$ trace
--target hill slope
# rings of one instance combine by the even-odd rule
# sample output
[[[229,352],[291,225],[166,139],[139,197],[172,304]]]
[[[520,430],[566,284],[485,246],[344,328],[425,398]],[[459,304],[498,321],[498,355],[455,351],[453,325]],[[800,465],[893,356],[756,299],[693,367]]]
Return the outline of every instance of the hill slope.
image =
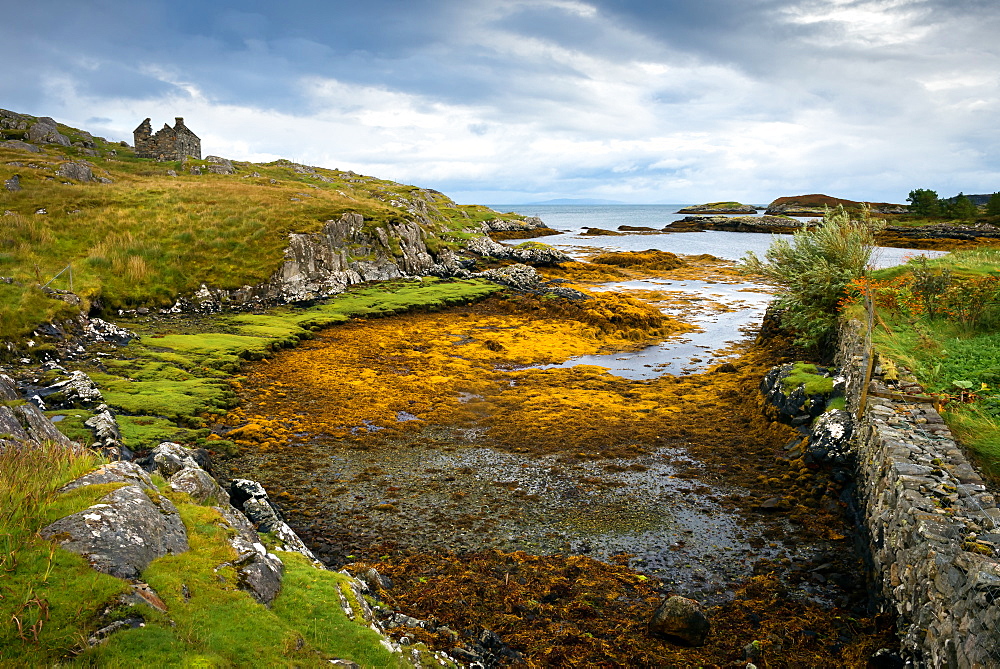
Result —
[[[262,285],[281,271],[292,235],[326,234],[332,222],[347,222],[332,233],[333,257],[307,259],[343,273],[343,285],[373,278],[455,271],[455,254],[473,242],[485,249],[484,222],[498,220],[517,223],[525,217],[498,213],[483,206],[458,205],[440,192],[334,169],[317,168],[280,160],[265,164],[233,162],[220,158],[160,162],[136,157],[133,149],[51,121],[0,110],[0,181],[6,186],[0,189],[0,338],[25,334],[42,322],[68,317],[81,310],[96,313],[141,307],[170,307],[179,297],[192,295],[204,284],[227,292]],[[74,294],[55,294],[40,289],[45,284]],[[286,297],[271,291],[272,301]],[[389,264],[396,268],[383,277]]]

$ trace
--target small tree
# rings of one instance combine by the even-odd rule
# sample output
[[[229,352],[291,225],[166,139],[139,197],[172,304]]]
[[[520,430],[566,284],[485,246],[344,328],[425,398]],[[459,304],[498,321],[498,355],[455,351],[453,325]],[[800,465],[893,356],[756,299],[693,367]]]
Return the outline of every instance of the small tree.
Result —
[[[1000,215],[1000,192],[994,192],[991,196],[988,202],[986,211],[987,215]]]
[[[963,220],[967,220],[975,218],[978,214],[978,209],[972,201],[961,192],[955,197],[951,201],[948,208],[948,214],[953,218]]]
[[[939,201],[937,192],[929,189],[916,189],[909,192],[908,199],[910,212],[922,216],[927,216],[931,217],[940,215],[941,211],[941,205]]]
[[[746,273],[763,279],[780,287],[775,305],[784,309],[781,323],[796,334],[796,344],[818,348],[828,343],[835,333],[839,303],[846,295],[846,288],[852,281],[865,275],[875,247],[875,234],[886,225],[884,221],[872,219],[867,205],[862,209],[858,219],[853,219],[841,204],[835,209],[827,211],[820,226],[795,232],[791,240],[774,238],[762,261],[751,251],[740,262],[740,268]]]

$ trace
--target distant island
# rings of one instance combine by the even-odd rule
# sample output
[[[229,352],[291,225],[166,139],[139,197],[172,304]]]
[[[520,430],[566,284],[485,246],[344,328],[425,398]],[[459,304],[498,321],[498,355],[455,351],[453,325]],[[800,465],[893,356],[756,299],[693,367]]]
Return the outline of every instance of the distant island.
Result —
[[[751,205],[747,205],[734,201],[725,201],[721,202],[715,202],[678,209],[678,213],[685,214],[698,214],[702,213],[717,214],[756,214],[756,208]]]

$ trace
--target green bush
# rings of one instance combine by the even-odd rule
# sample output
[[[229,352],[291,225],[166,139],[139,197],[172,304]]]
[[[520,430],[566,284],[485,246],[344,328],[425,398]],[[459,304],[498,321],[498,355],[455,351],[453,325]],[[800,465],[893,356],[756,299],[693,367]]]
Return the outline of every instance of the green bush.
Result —
[[[852,281],[865,275],[875,246],[874,234],[884,226],[884,221],[874,221],[866,207],[861,211],[859,220],[854,220],[841,204],[836,209],[828,210],[819,226],[796,232],[790,241],[780,238],[774,239],[763,260],[751,252],[741,260],[740,267],[746,273],[777,285],[779,289],[776,305],[784,309],[782,324],[795,333],[797,344],[808,347],[821,347],[829,342],[835,332],[839,303],[847,294],[847,287]]]

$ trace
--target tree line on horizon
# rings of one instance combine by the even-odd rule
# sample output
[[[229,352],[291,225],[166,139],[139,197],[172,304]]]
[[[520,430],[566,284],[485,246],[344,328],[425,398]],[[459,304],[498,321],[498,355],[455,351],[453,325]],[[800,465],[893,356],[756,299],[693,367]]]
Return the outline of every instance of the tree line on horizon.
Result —
[[[961,192],[952,198],[940,199],[936,191],[928,189],[913,189],[907,197],[910,212],[919,216],[967,220],[973,219],[980,214],[979,209],[973,201]],[[1000,192],[994,192],[986,204],[985,214],[992,216],[1000,215]]]

